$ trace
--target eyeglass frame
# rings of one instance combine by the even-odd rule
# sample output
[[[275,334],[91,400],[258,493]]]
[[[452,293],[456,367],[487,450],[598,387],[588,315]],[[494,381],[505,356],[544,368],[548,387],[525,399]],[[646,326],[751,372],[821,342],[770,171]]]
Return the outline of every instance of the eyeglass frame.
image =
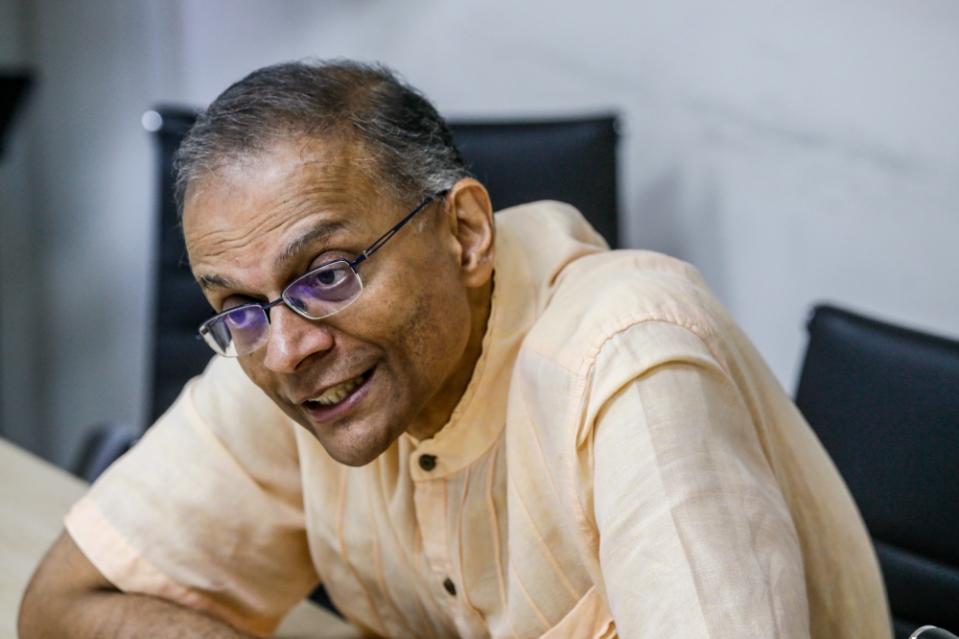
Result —
[[[364,286],[357,268],[381,248],[418,213],[449,193],[450,189],[443,189],[428,196],[352,260],[348,260],[340,258],[326,262],[301,274],[288,283],[276,300],[265,302],[252,301],[217,313],[203,322],[198,329],[197,339],[203,340],[216,354],[225,357],[238,357],[242,355],[228,355],[212,345],[205,336],[212,331],[213,324],[240,309],[261,308],[269,327],[271,324],[269,311],[274,307],[282,304],[298,315],[312,321],[323,319],[330,317],[347,308],[361,296]],[[348,303],[327,314],[314,316],[285,299],[289,291],[300,282],[337,263],[345,263],[360,282],[360,292]],[[262,346],[249,352],[258,351]]]

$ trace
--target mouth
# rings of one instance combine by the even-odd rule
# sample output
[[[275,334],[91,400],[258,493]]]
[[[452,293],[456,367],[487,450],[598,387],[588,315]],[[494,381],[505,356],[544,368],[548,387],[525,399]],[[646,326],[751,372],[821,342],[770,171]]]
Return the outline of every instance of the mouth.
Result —
[[[301,403],[301,405],[315,422],[325,422],[339,417],[348,412],[360,402],[367,393],[376,367],[374,367],[357,376],[325,389],[322,393]]]

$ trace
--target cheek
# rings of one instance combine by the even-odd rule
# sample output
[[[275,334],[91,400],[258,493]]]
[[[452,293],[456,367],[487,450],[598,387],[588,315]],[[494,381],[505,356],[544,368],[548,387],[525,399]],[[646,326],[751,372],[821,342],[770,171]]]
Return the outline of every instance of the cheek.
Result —
[[[409,366],[434,387],[452,373],[467,344],[469,336],[469,308],[464,295],[449,294],[435,288],[423,291],[412,306],[412,312],[402,327],[403,350],[410,359]]]

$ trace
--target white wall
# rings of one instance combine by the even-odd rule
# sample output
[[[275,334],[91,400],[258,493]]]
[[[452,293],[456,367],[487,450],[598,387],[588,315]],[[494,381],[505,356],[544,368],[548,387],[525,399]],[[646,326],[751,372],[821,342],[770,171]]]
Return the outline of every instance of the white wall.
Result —
[[[70,308],[74,317],[50,319],[42,390],[49,408],[44,425],[71,433],[52,437],[50,452],[63,461],[79,436],[76,425],[106,418],[140,419],[146,272],[142,256],[149,242],[151,155],[136,122],[142,109],[157,101],[205,104],[230,82],[261,65],[291,58],[341,56],[383,60],[399,70],[450,115],[543,115],[612,108],[621,111],[626,126],[622,147],[622,223],[626,244],[671,252],[697,264],[791,391],[803,346],[803,319],[814,301],[828,299],[904,323],[959,337],[959,180],[959,36],[959,3],[949,0],[776,3],[747,0],[733,4],[692,0],[584,3],[539,0],[451,2],[186,0],[171,2],[104,0],[73,5],[40,0],[29,18],[36,59],[51,72],[32,167],[42,187],[34,202],[44,222],[45,308]]]
[[[22,44],[18,27],[21,23],[21,9],[19,0],[0,0],[0,67],[8,67],[18,65],[22,62]]]
[[[28,312],[26,331],[5,336],[20,347],[12,361],[4,361],[4,370],[33,369],[33,379],[21,380],[16,393],[6,393],[21,411],[9,417],[11,438],[64,464],[74,460],[81,437],[90,426],[109,419],[137,423],[143,412],[144,333],[151,231],[151,148],[139,120],[144,107],[166,94],[158,92],[154,65],[160,63],[151,44],[160,23],[153,21],[152,2],[125,0],[100,0],[90,3],[65,3],[54,0],[23,2],[18,32],[25,43],[27,61],[37,74],[37,84],[30,101],[23,136],[27,139],[28,163],[25,178],[30,221],[28,228],[13,229],[19,236],[8,240],[29,253],[26,271],[36,284],[35,288],[13,283],[23,295],[19,304]],[[5,283],[17,275],[4,272]]]

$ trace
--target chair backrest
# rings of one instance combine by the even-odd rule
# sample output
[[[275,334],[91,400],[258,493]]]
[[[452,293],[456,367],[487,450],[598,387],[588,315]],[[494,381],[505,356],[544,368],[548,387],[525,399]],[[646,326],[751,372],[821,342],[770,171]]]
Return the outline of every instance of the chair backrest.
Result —
[[[615,116],[604,116],[543,121],[450,122],[453,134],[470,169],[489,189],[494,207],[498,209],[538,199],[556,199],[576,205],[613,247],[618,243],[617,173],[616,168],[617,130]],[[210,309],[190,274],[173,196],[172,181],[172,161],[174,153],[195,119],[195,111],[177,107],[163,107],[156,110],[154,133],[156,142],[159,204],[158,227],[159,248],[156,281],[152,366],[152,395],[149,417],[151,423],[171,404],[187,380],[201,371],[210,357],[209,349],[195,338],[196,328],[210,313]]]
[[[31,76],[24,72],[18,73],[2,72],[0,76],[0,159],[2,157],[5,146],[7,130],[22,102],[32,81]]]
[[[618,244],[616,147],[618,138],[616,118],[605,116],[537,121],[451,121],[450,125],[455,140],[469,168],[488,189],[496,210],[537,200],[552,199],[568,203],[580,210],[598,232],[615,248]]]
[[[195,112],[183,109],[165,108],[157,110],[162,119],[160,126],[155,129],[157,190],[158,197],[157,234],[158,242],[156,258],[152,340],[149,423],[153,423],[172,403],[188,380],[202,371],[211,356],[210,349],[196,338],[197,327],[212,312],[189,269],[174,197],[173,184],[173,158],[180,143],[195,120]]]
[[[809,322],[809,341],[796,399],[798,405],[838,467],[864,517],[881,564],[898,637],[905,638],[922,623],[959,629],[959,342],[884,323],[830,306],[817,306]]]

